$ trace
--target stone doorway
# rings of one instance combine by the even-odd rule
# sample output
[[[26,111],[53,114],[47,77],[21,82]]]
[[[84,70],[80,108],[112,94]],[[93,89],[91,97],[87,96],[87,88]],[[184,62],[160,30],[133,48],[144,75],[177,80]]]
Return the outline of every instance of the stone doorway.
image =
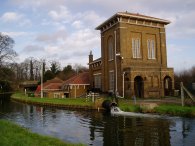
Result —
[[[164,96],[171,96],[172,92],[172,81],[171,77],[167,76],[164,78]]]
[[[144,98],[144,82],[142,77],[140,76],[136,76],[134,79],[134,92],[136,97],[140,98]]]

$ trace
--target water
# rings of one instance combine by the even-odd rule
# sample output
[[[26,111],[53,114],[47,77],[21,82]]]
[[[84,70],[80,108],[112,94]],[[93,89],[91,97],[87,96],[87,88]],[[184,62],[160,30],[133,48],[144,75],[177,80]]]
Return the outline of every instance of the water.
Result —
[[[38,106],[32,106],[24,104],[13,102],[0,102],[0,119],[8,119],[17,123],[24,127],[28,128],[35,132],[46,135],[50,135],[69,142],[76,143],[82,143],[87,145],[102,146],[171,146],[195,146],[195,119],[172,117],[161,118],[151,117],[124,116],[120,115],[112,115],[105,113],[92,111],[92,112],[87,111],[75,110],[70,110],[51,108],[45,108]]]
[[[169,118],[167,119],[171,118],[167,116],[163,116],[155,114],[140,113],[129,112],[125,112],[123,111],[118,107],[114,106],[112,107],[111,108],[111,115],[116,116],[124,116],[128,117],[126,116],[131,117],[129,116],[133,117],[137,117],[144,118],[144,117],[151,118],[159,118],[164,119]]]

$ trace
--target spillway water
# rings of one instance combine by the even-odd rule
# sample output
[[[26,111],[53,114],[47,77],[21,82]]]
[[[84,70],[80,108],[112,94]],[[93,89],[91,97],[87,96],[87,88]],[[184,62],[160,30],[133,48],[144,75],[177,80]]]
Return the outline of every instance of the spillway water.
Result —
[[[115,106],[111,107],[111,114],[113,115],[128,116],[137,117],[141,117],[156,118],[165,118],[165,116],[151,114],[143,113],[128,112],[126,112],[122,111],[119,107]]]

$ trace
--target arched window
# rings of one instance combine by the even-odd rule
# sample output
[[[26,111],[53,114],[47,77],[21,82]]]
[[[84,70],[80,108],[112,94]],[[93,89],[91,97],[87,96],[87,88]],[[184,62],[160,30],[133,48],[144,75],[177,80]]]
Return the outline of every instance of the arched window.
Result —
[[[114,58],[114,51],[113,38],[111,37],[109,37],[108,42],[108,58],[109,60],[113,60]]]

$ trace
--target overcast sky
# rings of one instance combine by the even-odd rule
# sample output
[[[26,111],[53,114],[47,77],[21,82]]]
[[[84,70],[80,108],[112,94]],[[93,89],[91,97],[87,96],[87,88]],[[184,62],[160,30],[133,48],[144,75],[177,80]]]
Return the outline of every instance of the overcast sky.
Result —
[[[0,9],[0,31],[9,35],[15,40],[14,50],[19,54],[17,61],[20,62],[26,58],[31,56],[37,59],[44,58],[48,60],[56,60],[60,62],[62,67],[68,64],[81,64],[86,66],[88,62],[88,57],[90,50],[92,50],[95,58],[100,57],[100,32],[94,28],[117,12],[125,11],[147,15],[165,19],[171,21],[171,24],[166,26],[167,44],[168,67],[174,67],[175,71],[187,69],[195,65],[195,0],[119,0],[115,1],[111,0],[1,0]]]

